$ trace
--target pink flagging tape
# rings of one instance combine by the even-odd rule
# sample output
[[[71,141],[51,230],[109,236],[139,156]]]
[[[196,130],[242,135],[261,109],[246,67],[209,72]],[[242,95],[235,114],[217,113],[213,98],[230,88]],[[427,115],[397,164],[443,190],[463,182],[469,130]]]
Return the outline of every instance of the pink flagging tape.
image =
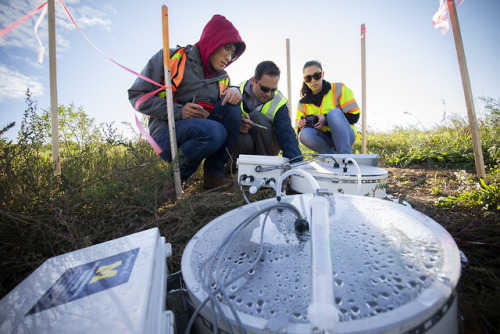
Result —
[[[139,77],[141,77],[140,78],[165,89],[165,86],[159,83],[155,82],[155,81],[136,72],[120,64],[111,58],[98,48],[83,32],[79,27],[73,18],[64,4],[62,0],[59,0],[59,1],[63,7],[69,17],[73,23],[80,32],[94,48],[111,61],[122,68],[131,73]]]
[[[38,59],[39,63],[43,63],[43,58],[45,51],[45,49],[39,37],[38,32],[38,28],[46,14],[47,14],[47,6],[43,8],[43,10],[35,24],[34,28],[35,34],[35,36],[38,42],[39,46],[39,50]]]
[[[135,116],[136,124],[139,129],[139,130],[141,133],[152,147],[153,147],[155,151],[159,156],[163,151],[162,149],[154,140],[144,128],[140,122],[136,114]]]
[[[447,7],[446,0],[440,0],[440,5],[438,9],[434,15],[432,21],[433,26],[434,25],[435,29],[442,29],[441,34],[444,35],[448,32],[449,28],[449,22],[447,16]]]
[[[136,111],[142,103],[160,91],[173,88],[171,87],[167,87],[120,64],[111,58],[102,51],[85,35],[71,15],[62,0],[57,0],[60,2],[68,16],[76,27],[80,32],[94,48],[111,61],[125,70],[155,85],[161,87],[153,92],[146,94],[137,100],[134,107]],[[48,4],[46,2],[5,28],[0,29],[0,39],[6,36],[12,30],[35,14]],[[161,154],[162,150],[159,146],[144,128],[135,115],[137,125],[141,133],[155,150],[157,154]],[[44,49],[38,37],[37,29],[46,11],[45,9],[44,12],[37,21],[35,25],[35,34],[41,46],[39,53],[39,60],[41,63],[41,58],[43,57]]]
[[[136,102],[134,106],[135,109],[138,110],[139,106],[148,99],[152,96],[155,95],[164,89],[165,88],[161,87],[156,90],[148,93],[140,97]]]
[[[83,32],[79,27],[73,18],[64,4],[62,0],[59,0],[64,9],[71,20],[76,27],[80,32],[94,48],[111,61],[122,68],[131,73],[151,83],[160,87],[160,88],[143,96],[137,101],[135,105],[136,111],[140,105],[146,100],[158,92],[167,88],[166,86],[158,83],[153,80],[134,71],[120,64],[111,58],[98,48]],[[159,146],[144,128],[135,114],[136,124],[139,130],[148,142],[154,149],[159,156],[163,150]]]
[[[366,27],[361,27],[361,38],[364,38],[366,33],[366,29],[367,31]]]
[[[19,25],[28,19],[35,14],[45,6],[47,5],[47,1],[38,7],[27,14],[10,25],[0,30],[0,39],[2,38]]]
[[[442,29],[441,34],[444,35],[449,31],[449,23],[447,15],[448,11],[448,6],[447,4],[448,0],[439,0],[440,4],[439,8],[433,16],[432,21],[433,26],[434,25],[435,29]],[[456,6],[458,6],[465,0],[459,0],[456,4]]]

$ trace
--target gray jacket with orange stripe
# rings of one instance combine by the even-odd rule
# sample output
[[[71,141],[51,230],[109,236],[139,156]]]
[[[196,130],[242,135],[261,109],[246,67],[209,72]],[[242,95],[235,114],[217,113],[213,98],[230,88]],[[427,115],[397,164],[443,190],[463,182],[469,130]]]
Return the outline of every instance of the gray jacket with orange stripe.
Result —
[[[175,120],[181,120],[182,108],[185,103],[192,102],[194,98],[202,98],[209,99],[210,103],[214,104],[219,100],[220,96],[219,81],[225,79],[229,78],[227,72],[223,70],[216,75],[208,78],[204,78],[204,73],[198,46],[187,45],[185,49],[186,62],[182,80],[173,95],[174,105],[174,116]],[[154,95],[142,103],[137,110],[144,114],[149,116],[149,122],[148,126],[150,135],[154,138],[164,127],[168,126],[168,121],[166,99],[157,95]],[[158,83],[164,84],[165,80],[164,73],[163,49],[161,49],[150,59],[141,73],[143,75]],[[150,92],[157,90],[159,87],[141,78],[137,78],[128,92],[129,100],[133,107],[140,97]],[[173,55],[178,49],[171,49],[169,54]]]

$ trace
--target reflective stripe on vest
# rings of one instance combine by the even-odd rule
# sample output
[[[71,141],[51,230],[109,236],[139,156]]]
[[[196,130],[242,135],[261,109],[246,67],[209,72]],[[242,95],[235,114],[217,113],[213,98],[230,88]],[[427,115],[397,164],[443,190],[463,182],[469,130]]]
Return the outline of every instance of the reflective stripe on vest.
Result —
[[[172,93],[176,92],[178,87],[182,81],[185,69],[186,60],[187,58],[185,55],[185,48],[183,47],[176,51],[171,58],[170,66],[171,70]],[[229,85],[229,78],[219,80],[219,98],[221,98],[223,93]],[[156,95],[163,98],[167,97],[166,96],[166,91],[163,90]]]
[[[342,83],[335,83],[332,87],[335,94],[332,94],[332,97],[334,97],[334,100],[332,101],[335,106],[335,108],[339,108],[339,99],[341,95],[342,91]]]
[[[229,85],[229,78],[225,78],[227,79],[223,79],[219,80],[219,98],[223,97],[222,96],[222,93],[226,90]]]
[[[345,114],[349,113],[350,114],[359,114],[360,110],[358,105],[354,98],[352,91],[342,83],[335,83],[335,98],[336,108],[340,108]]]
[[[182,81],[185,68],[186,61],[185,52],[185,48],[181,48],[171,57],[170,68],[171,74],[172,92],[175,92]]]
[[[276,90],[273,99],[260,106],[260,112],[265,115],[272,123],[276,114],[279,109],[288,102],[287,100],[280,91]],[[240,90],[243,97],[244,93],[244,88],[247,82],[247,80],[240,85]],[[243,119],[248,113],[244,111],[243,103],[243,99],[241,103],[242,115]],[[251,112],[255,110],[249,111]],[[259,109],[254,109],[257,110]]]
[[[333,87],[336,93],[331,95],[333,96],[334,94],[335,98],[333,102],[336,106],[336,108],[339,108],[345,113],[348,113],[352,111],[352,109],[357,108],[357,113],[360,113],[359,108],[357,105],[356,101],[353,99],[347,102],[347,103],[343,101],[343,87],[344,87],[343,83],[339,82],[334,85],[331,86]],[[354,132],[355,136],[356,139],[357,137],[357,133],[356,128],[354,124],[350,124],[350,125]],[[347,112],[344,112],[344,110],[347,110]]]

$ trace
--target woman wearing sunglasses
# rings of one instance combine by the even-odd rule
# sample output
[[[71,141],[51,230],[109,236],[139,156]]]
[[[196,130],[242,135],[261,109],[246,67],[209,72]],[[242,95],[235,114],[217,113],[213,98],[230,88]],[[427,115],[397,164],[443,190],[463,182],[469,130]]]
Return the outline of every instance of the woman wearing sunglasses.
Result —
[[[320,62],[316,61],[307,61],[303,68],[304,81],[301,91],[301,99],[298,104],[298,108],[296,118],[296,123],[299,133],[299,139],[302,144],[313,151],[323,154],[350,154],[352,146],[356,137],[356,132],[354,124],[359,120],[360,110],[354,98],[352,91],[341,82],[335,83],[331,83],[323,79],[324,73]]]

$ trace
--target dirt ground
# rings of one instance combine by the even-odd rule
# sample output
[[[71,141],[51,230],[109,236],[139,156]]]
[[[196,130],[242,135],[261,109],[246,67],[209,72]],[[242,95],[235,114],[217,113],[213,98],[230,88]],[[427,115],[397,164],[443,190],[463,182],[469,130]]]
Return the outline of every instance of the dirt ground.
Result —
[[[440,224],[452,235],[467,261],[462,265],[462,274],[458,287],[459,303],[464,333],[500,333],[500,258],[500,212],[483,211],[475,208],[437,209],[434,205],[440,196],[452,196],[463,193],[463,183],[459,182],[456,175],[457,170],[432,169],[425,166],[415,168],[386,168],[389,172],[387,193],[397,198],[404,199],[415,209],[430,217]]]

